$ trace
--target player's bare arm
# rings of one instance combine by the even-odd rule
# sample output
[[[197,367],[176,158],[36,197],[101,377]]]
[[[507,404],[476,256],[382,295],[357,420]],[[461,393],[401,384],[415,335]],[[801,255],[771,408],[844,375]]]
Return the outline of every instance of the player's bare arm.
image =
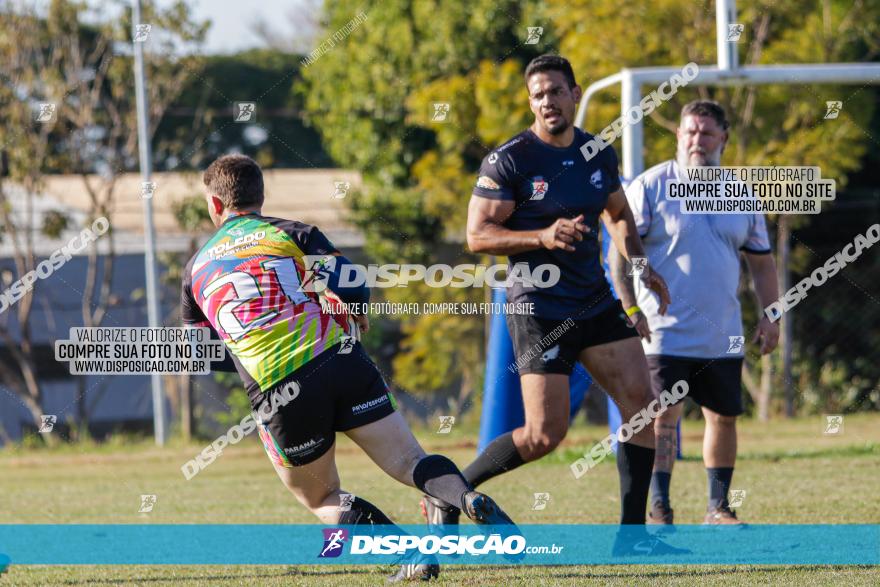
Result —
[[[551,250],[558,249],[574,251],[573,242],[583,240],[583,235],[591,230],[583,222],[583,214],[571,219],[560,218],[544,229],[517,231],[502,226],[516,208],[516,202],[496,200],[472,196],[469,204],[467,226],[467,241],[469,249],[473,252],[500,255],[509,255],[544,248]]]
[[[601,217],[619,253],[629,260],[633,257],[645,257],[644,250],[636,228],[634,219],[622,187],[609,195],[607,203]],[[665,280],[648,266],[642,273],[641,278],[644,284],[658,295],[660,300],[659,313],[664,315],[671,300]]]
[[[775,260],[771,254],[760,254],[744,253],[745,258],[752,276],[755,291],[761,308],[766,307],[779,297]],[[760,352],[767,355],[776,348],[779,338],[779,328],[778,323],[772,322],[762,313],[761,318],[757,326],[753,342],[760,342]]]
[[[608,264],[615,292],[617,292],[624,309],[637,308],[637,300],[633,281],[627,270],[627,261],[617,250],[615,244],[611,243],[608,250]],[[651,341],[651,333],[646,316],[638,310],[631,314],[627,312],[630,322],[636,330],[641,338]]]

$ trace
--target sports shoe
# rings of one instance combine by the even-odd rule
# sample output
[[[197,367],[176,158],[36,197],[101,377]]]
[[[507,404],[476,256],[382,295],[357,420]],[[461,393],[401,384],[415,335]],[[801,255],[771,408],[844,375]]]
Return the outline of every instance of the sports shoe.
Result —
[[[463,509],[466,515],[477,524],[494,525],[514,525],[514,523],[510,518],[489,496],[475,491],[472,491],[465,494],[463,498]]]
[[[430,530],[435,533],[442,533],[444,526],[451,526],[458,525],[461,513],[460,509],[452,505],[430,496],[424,495],[420,503],[422,514],[425,518]]]
[[[622,526],[616,536],[612,551],[612,556],[617,557],[646,556],[666,556],[684,554],[690,554],[691,550],[674,547],[668,544],[659,538],[648,533],[643,525],[636,526]]]
[[[744,526],[745,524],[738,519],[735,511],[724,505],[723,507],[711,508],[707,511],[703,524],[708,525],[737,525]]]
[[[428,555],[421,555],[417,558],[413,557],[411,561],[403,563],[395,574],[388,576],[387,583],[394,583],[408,581],[428,581],[439,576],[440,567],[435,557]]]
[[[465,494],[462,499],[462,511],[473,521],[477,524],[494,526],[496,531],[504,538],[523,534],[512,520],[490,496],[474,491]],[[521,562],[525,557],[525,550],[515,554],[502,554],[504,558],[513,562]]]
[[[654,502],[646,520],[648,525],[674,525],[674,510],[669,506],[658,502]]]

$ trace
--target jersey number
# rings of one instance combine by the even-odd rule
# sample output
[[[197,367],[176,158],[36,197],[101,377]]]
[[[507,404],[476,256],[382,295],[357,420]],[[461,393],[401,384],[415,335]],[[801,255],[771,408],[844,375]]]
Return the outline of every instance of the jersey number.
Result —
[[[216,293],[225,285],[229,284],[233,291],[233,297],[221,303],[217,311],[217,323],[233,341],[238,341],[251,330],[271,322],[280,312],[274,309],[243,323],[235,314],[237,309],[262,297],[257,277],[245,271],[233,271],[209,283],[202,292],[206,299]],[[311,300],[300,288],[300,281],[293,257],[284,257],[261,262],[260,267],[272,275],[283,293],[297,306]]]

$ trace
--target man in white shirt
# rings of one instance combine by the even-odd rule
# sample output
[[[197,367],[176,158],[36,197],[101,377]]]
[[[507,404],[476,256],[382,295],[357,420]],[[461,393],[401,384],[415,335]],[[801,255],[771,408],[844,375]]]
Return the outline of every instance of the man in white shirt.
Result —
[[[745,256],[762,309],[778,298],[775,264],[770,249],[764,217],[760,214],[682,214],[680,202],[665,200],[667,182],[685,179],[685,167],[718,166],[728,138],[728,124],[723,108],[715,102],[698,100],[684,106],[677,134],[677,156],[642,173],[625,190],[651,269],[665,276],[672,300],[666,313],[660,315],[656,296],[631,277],[626,260],[612,247],[609,253],[609,263],[616,291],[630,320],[640,335],[651,372],[652,389],[656,396],[680,379],[688,380],[690,397],[701,406],[706,423],[703,452],[709,487],[709,500],[704,524],[740,524],[727,501],[736,455],[736,417],[743,412],[741,382],[744,342],[740,306],[737,295],[740,273],[740,252]],[[656,455],[651,485],[652,503],[648,524],[673,524],[673,512],[669,498],[669,488],[676,450],[676,427],[684,405],[679,402],[657,418],[655,423]],[[778,343],[779,327],[762,314],[753,334],[762,354],[770,353]]]

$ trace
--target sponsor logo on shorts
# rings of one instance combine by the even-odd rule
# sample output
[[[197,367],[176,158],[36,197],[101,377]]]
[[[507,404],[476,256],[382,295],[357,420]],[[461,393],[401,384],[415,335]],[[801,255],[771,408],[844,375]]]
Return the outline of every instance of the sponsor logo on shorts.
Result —
[[[541,355],[541,361],[545,364],[554,359],[558,358],[560,350],[560,345],[556,345],[549,349]]]
[[[300,393],[300,386],[296,381],[292,381],[266,392],[266,396],[257,410],[248,414],[237,424],[232,426],[228,431],[202,450],[200,454],[183,465],[181,470],[187,480],[191,479],[220,456],[226,446],[236,444],[257,428],[258,423],[262,424],[267,423],[285,406],[298,397]]]
[[[363,413],[371,410],[389,401],[388,394],[383,394],[382,396],[375,399],[352,407],[352,413],[357,414]]]
[[[293,456],[307,454],[314,452],[315,449],[323,443],[324,439],[317,440],[313,438],[299,445],[291,447],[284,448],[284,452],[286,455]]]

